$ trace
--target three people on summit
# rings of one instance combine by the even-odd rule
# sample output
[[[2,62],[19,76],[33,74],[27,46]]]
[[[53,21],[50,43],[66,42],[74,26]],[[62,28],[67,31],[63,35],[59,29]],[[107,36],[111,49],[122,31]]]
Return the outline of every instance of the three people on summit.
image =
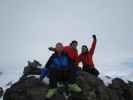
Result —
[[[63,44],[61,43],[57,43],[55,47],[50,47],[49,50],[54,52],[50,58],[49,59],[45,66],[45,67],[42,71],[42,80],[46,75],[48,76],[50,81],[49,86],[48,92],[45,97],[49,99],[54,96],[57,91],[57,84],[58,82],[62,82],[63,84],[67,84],[70,91],[79,93],[82,92],[82,89],[77,85],[75,81],[76,81],[76,76],[78,69],[77,71],[78,67],[79,69],[78,64],[81,62],[83,66],[82,69],[82,70],[92,74],[93,75],[98,76],[99,74],[98,70],[95,67],[93,61],[93,56],[96,46],[97,39],[95,34],[94,36],[93,34],[93,42],[91,48],[90,47],[90,51],[86,45],[83,45],[82,48],[81,53],[82,54],[78,55],[77,45],[78,47],[78,42],[75,40],[71,42],[69,46],[63,46]]]
[[[63,48],[64,51],[77,66],[78,68],[78,64],[81,62],[83,66],[82,65],[82,70],[90,73],[96,76],[100,75],[99,74],[98,70],[96,69],[93,61],[93,57],[96,46],[97,40],[96,35],[92,35],[93,39],[93,41],[90,49],[87,49],[89,48],[85,45],[82,45],[81,53],[78,55],[78,49],[77,51],[78,42],[75,40],[72,41],[69,46],[64,46],[64,50]],[[56,48],[50,47],[49,50],[52,51],[56,52]]]

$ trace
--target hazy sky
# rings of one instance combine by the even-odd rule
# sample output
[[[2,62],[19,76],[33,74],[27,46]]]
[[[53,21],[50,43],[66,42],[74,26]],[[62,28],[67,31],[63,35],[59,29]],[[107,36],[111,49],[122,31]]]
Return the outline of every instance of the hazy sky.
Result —
[[[89,47],[91,43],[91,36],[94,32],[97,36],[98,42],[94,58],[95,64],[100,71],[102,75],[119,76],[123,76],[133,80],[133,43],[133,0],[0,0],[0,70],[15,76],[20,72],[22,72],[23,67],[26,65],[27,60],[37,59],[44,65],[51,54],[47,48],[50,46],[54,46],[56,42],[61,41],[67,46],[71,40],[75,39],[79,41],[79,53],[82,44],[87,44]]]

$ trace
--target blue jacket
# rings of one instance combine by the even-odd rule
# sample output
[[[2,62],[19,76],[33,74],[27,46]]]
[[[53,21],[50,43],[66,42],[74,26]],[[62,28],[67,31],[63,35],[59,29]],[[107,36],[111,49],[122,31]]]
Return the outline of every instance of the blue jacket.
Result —
[[[44,77],[48,74],[48,70],[51,69],[63,70],[67,69],[71,69],[74,65],[72,61],[67,54],[63,53],[61,55],[57,55],[55,52],[49,59],[46,65],[45,66],[44,70],[43,68],[41,72],[42,76],[44,76]]]

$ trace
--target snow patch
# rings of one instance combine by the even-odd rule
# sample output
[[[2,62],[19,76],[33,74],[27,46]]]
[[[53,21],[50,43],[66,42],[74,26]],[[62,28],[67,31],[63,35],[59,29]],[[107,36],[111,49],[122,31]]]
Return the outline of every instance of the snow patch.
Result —
[[[105,85],[106,86],[110,86],[108,85],[112,84],[112,78],[108,76],[100,76],[100,77],[103,81]]]

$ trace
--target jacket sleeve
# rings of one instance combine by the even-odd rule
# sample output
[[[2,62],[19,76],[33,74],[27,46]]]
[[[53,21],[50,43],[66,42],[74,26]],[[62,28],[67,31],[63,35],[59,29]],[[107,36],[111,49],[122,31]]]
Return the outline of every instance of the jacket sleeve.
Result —
[[[52,47],[47,48],[51,51],[56,52],[56,48]]]
[[[48,76],[49,67],[51,64],[54,56],[52,55],[49,59],[44,68],[42,69],[41,70],[40,80],[41,80],[46,76]]]
[[[41,71],[40,80],[44,80],[42,79],[46,76],[48,76],[48,69],[46,68],[45,68],[41,69]]]
[[[53,60],[54,56],[54,53],[49,59],[46,64],[45,67],[45,68],[49,68],[49,67],[51,64]]]
[[[90,54],[93,55],[96,47],[96,44],[97,40],[95,39],[93,39],[93,42],[89,51]]]

